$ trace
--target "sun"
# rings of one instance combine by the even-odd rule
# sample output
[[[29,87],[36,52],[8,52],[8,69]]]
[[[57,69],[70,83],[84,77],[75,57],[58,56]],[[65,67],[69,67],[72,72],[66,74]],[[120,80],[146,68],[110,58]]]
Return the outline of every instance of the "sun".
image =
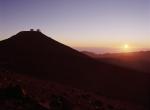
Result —
[[[128,44],[124,44],[124,49],[128,49],[129,47],[129,45]]]
[[[123,52],[127,52],[131,51],[131,46],[130,48],[129,44],[125,44],[122,46],[122,50]]]

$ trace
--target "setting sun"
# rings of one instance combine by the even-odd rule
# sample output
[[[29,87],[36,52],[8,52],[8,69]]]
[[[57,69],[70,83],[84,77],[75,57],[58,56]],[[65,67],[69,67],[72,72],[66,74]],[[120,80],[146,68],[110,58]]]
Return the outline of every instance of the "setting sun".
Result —
[[[123,52],[127,52],[131,51],[131,46],[128,45],[130,44],[125,44],[123,45],[122,46],[122,50]]]
[[[124,49],[128,49],[129,47],[128,43],[127,45],[126,43],[124,46]]]

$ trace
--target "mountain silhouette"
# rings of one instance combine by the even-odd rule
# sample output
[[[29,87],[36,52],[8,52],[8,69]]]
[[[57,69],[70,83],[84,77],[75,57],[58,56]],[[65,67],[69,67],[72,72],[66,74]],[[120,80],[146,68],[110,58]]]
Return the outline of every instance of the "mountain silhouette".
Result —
[[[101,54],[97,54],[90,52],[84,51],[81,53],[83,53],[93,58],[95,58],[101,61],[102,61],[116,65],[118,65],[134,69],[138,71],[141,71],[146,72],[150,74],[150,51],[141,51],[135,52],[121,53],[117,53]]]
[[[34,74],[35,73],[37,75],[41,75],[41,71],[43,74],[48,75],[52,73],[57,78],[59,78],[62,73],[62,77],[66,74],[68,78],[74,78],[72,73],[78,73],[83,74],[88,71],[85,69],[90,67],[91,68],[95,66],[96,62],[87,56],[75,50],[56,41],[46,36],[40,32],[32,31],[23,31],[8,39],[0,42],[0,46],[1,56],[5,63],[7,62],[7,66],[17,71],[25,72]],[[68,73],[70,74],[68,77]],[[85,68],[82,67],[87,67]]]
[[[105,63],[92,58],[77,51],[65,45],[54,40],[40,32],[34,31],[23,31],[7,39],[0,42],[0,64],[1,68],[5,68],[11,70],[16,71],[23,74],[26,74],[43,79],[49,80],[75,87],[87,90],[115,98],[123,99],[137,102],[142,103],[147,103],[148,97],[148,90],[147,92],[149,78],[147,74],[139,72],[134,70]]]

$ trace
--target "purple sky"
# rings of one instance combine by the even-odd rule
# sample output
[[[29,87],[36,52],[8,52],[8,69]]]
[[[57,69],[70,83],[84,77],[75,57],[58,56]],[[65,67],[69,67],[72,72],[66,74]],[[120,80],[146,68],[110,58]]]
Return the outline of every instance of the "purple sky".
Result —
[[[0,40],[4,39],[13,35],[20,31],[24,30],[28,30],[31,28],[35,29],[40,28],[42,32],[51,37],[59,41],[72,47],[74,47],[88,50],[88,48],[95,48],[94,51],[98,50],[100,47],[103,52],[107,47],[106,52],[112,50],[116,50],[125,44],[129,45],[133,48],[150,48],[150,0],[0,0]]]

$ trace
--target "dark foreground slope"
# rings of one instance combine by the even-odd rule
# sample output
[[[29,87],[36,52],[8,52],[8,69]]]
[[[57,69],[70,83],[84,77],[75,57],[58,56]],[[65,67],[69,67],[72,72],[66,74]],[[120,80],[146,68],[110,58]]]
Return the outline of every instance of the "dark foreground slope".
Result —
[[[0,63],[1,67],[10,70],[16,71],[20,73],[24,73],[36,77],[53,81],[82,89],[88,90],[104,95],[123,100],[127,100],[143,104],[147,104],[149,99],[149,77],[147,74],[121,67],[97,61],[75,50],[56,41],[50,38],[39,32],[23,31],[8,39],[0,42]]]
[[[75,88],[73,88],[59,84],[58,83],[45,80],[40,80],[34,77],[31,77],[27,75],[23,74],[18,74],[12,71],[8,71],[3,70],[2,72],[0,69],[0,110],[149,110],[148,108],[138,105],[130,103],[125,101],[115,100],[107,97],[94,94],[87,91],[80,90]]]

